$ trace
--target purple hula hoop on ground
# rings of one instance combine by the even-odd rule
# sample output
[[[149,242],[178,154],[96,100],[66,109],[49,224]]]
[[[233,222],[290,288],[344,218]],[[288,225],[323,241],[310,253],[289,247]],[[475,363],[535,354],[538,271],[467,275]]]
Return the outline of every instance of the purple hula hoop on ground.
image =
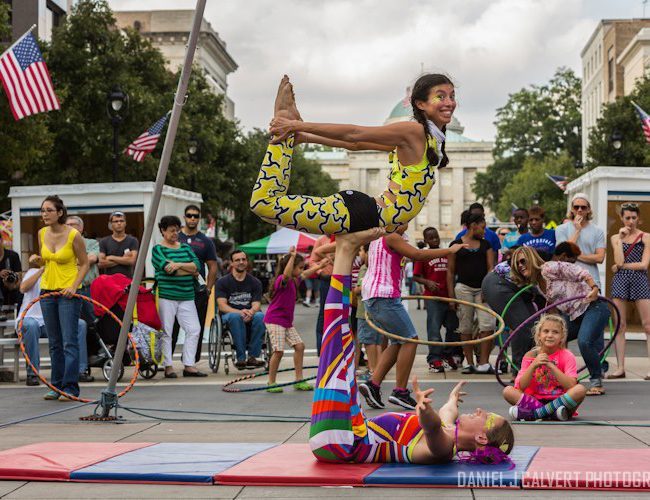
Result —
[[[584,299],[587,295],[583,295],[561,300],[545,307],[529,317],[510,333],[500,350],[494,366],[498,367],[504,353],[511,341],[525,326],[539,317],[548,311],[558,306],[566,303]],[[599,354],[600,356],[609,349],[619,332],[620,322],[620,312],[614,302],[606,297],[602,296],[598,296],[598,300],[604,301],[613,307],[616,317],[616,326],[614,334]],[[504,387],[509,386],[501,378],[498,370],[495,371],[497,381]],[[578,370],[578,372],[584,371],[586,365]]]

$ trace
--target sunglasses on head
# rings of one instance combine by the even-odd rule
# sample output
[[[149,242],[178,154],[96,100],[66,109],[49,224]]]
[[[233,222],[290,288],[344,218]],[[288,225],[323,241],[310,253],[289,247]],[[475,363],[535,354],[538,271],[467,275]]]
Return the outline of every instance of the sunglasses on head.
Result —
[[[200,218],[200,214],[196,213],[186,213],[185,216],[186,218],[191,219],[198,219]]]
[[[624,210],[638,210],[639,208],[639,206],[635,203],[629,202],[621,204],[621,208]]]

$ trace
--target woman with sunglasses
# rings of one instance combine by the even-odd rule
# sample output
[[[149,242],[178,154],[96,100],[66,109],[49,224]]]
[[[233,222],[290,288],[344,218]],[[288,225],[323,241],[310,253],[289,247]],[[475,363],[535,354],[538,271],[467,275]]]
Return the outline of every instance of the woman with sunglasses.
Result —
[[[624,203],[621,207],[620,214],[623,227],[611,239],[615,262],[612,267],[613,277],[611,292],[611,297],[621,312],[620,334],[616,338],[617,371],[607,376],[608,379],[625,378],[625,338],[627,301],[635,304],[647,336],[649,359],[650,357],[650,287],[647,271],[650,264],[650,235],[638,229],[640,210],[638,205],[634,203]],[[650,371],[644,378],[650,381]]]
[[[402,224],[406,224],[420,212],[435,181],[436,169],[446,167],[448,160],[445,151],[445,131],[456,107],[454,85],[447,76],[439,74],[422,75],[415,83],[410,100],[415,121],[402,122],[376,127],[365,127],[354,125],[311,123],[303,122],[296,108],[291,83],[286,75],[281,81],[276,100],[275,114],[269,131],[275,136],[268,146],[250,202],[250,209],[262,219],[272,224],[317,234],[339,234],[355,232],[374,227],[384,227],[392,233]],[[392,165],[386,190],[376,198],[357,191],[347,190],[324,197],[288,195],[293,149],[301,141],[355,150],[387,151]]]

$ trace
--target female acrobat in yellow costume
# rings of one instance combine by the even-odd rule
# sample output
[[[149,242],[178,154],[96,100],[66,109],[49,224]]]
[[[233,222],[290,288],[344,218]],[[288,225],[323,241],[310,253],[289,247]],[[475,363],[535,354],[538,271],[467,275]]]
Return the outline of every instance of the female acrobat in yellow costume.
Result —
[[[286,75],[280,83],[275,105],[275,115],[271,123],[271,132],[274,138],[269,145],[253,190],[250,205],[252,211],[268,223],[312,233],[332,235],[355,232],[375,227],[383,227],[389,232],[412,219],[420,212],[435,181],[435,168],[443,168],[448,162],[444,146],[446,125],[451,121],[456,104],[453,84],[449,78],[440,74],[428,74],[420,77],[412,89],[411,102],[415,121],[397,123],[377,127],[303,122],[296,107],[291,83]],[[352,150],[377,150],[390,152],[392,166],[387,189],[375,198],[357,191],[347,190],[325,197],[288,195],[293,147],[301,143],[315,143]]]

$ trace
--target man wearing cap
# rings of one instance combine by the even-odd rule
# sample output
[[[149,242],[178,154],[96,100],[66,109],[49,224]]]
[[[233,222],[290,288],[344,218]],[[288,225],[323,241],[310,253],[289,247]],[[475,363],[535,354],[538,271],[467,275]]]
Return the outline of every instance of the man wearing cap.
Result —
[[[603,230],[590,222],[593,217],[589,197],[584,193],[577,193],[571,198],[569,221],[557,227],[556,232],[556,246],[566,241],[576,244],[581,252],[576,263],[587,270],[600,290],[602,290],[598,268],[598,264],[604,263],[606,248],[605,234]],[[572,321],[568,323],[569,329],[568,341],[577,338],[580,350],[589,371],[591,386],[586,394],[593,395],[600,395],[605,393],[602,385],[603,368],[599,361],[599,353],[604,349],[604,342],[603,331],[610,314],[607,305],[603,302],[598,302],[591,307],[580,321]]]
[[[125,233],[126,227],[126,222],[125,213],[118,211],[114,211],[109,217],[109,227],[112,231],[112,235],[106,237],[101,239],[99,245],[100,249],[98,266],[102,270],[104,274],[115,274],[120,273],[130,278],[133,278],[133,268],[135,264],[139,247],[139,243],[136,238]]]

